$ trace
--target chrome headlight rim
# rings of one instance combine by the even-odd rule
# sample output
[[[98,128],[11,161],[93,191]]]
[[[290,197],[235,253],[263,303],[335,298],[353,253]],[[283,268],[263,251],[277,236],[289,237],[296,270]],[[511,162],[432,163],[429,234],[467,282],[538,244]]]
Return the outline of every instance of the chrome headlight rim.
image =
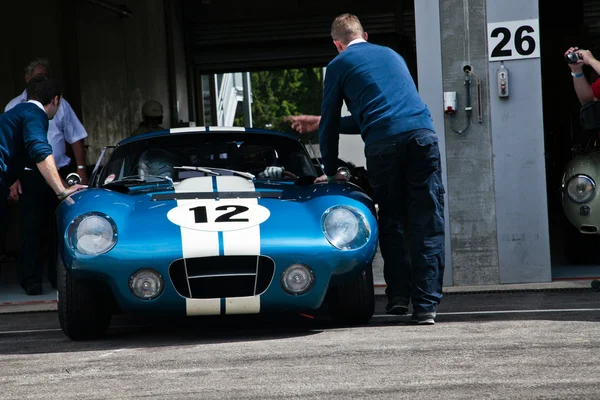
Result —
[[[70,249],[78,255],[88,257],[95,257],[109,252],[116,246],[118,239],[118,233],[116,224],[112,218],[106,214],[94,211],[85,213],[78,216],[72,220],[67,229],[67,242]],[[83,252],[79,250],[75,241],[77,230],[82,222],[86,219],[91,217],[97,217],[102,218],[110,224],[113,232],[110,246],[95,254]]]
[[[371,228],[365,216],[361,211],[354,207],[346,205],[334,205],[336,206],[329,207],[323,214],[321,218],[321,225],[322,231],[325,237],[332,246],[339,250],[346,251],[352,251],[360,249],[368,243],[371,237]],[[343,209],[352,213],[358,224],[358,231],[355,237],[350,241],[341,245],[335,244],[335,238],[332,238],[327,230],[325,225],[327,217],[339,209]],[[362,238],[360,238],[361,232],[361,227],[363,232],[365,232]]]
[[[280,284],[283,290],[288,294],[295,296],[300,296],[307,293],[312,290],[315,285],[316,278],[313,270],[308,265],[301,263],[293,263],[286,267],[281,275]],[[289,287],[286,279],[291,270],[295,269],[301,269],[308,274],[308,285],[303,289],[299,291],[296,291]]]
[[[137,299],[144,301],[149,301],[154,300],[161,296],[164,292],[165,288],[165,281],[161,273],[151,268],[141,268],[132,273],[129,279],[128,285],[131,292]],[[146,297],[140,296],[135,290],[135,286],[134,284],[137,278],[139,278],[143,273],[148,273],[155,276],[159,283],[157,292],[154,295]]]
[[[595,182],[593,178],[585,174],[575,174],[568,179],[565,184],[564,190],[571,201],[578,204],[584,204],[589,202],[593,197],[596,191],[596,186]],[[586,180],[590,183],[592,188],[587,197],[583,200],[574,198],[569,189],[571,182],[576,179],[582,179]]]

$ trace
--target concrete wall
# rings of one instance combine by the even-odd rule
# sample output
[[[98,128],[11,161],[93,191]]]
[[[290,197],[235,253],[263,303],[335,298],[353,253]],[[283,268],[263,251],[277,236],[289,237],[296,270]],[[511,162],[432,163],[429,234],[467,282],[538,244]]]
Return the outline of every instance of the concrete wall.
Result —
[[[457,114],[453,117],[444,116],[448,183],[447,187],[450,218],[453,278],[454,285],[499,284],[497,235],[496,230],[496,205],[489,104],[485,0],[455,0],[440,2],[440,30],[441,36],[443,91],[457,91]],[[483,123],[477,121],[475,79],[472,79],[472,104],[474,109],[468,130],[461,134],[453,132],[464,129],[469,122],[464,111],[466,98],[463,67],[466,63],[471,65],[474,73],[481,77],[483,114]]]
[[[453,272],[453,265],[451,239],[451,222],[449,216],[448,196],[447,145],[447,132],[444,125],[443,100],[442,94],[443,90],[442,73],[440,19],[440,6],[438,0],[423,0],[415,3],[415,18],[419,21],[427,21],[427,23],[416,23],[416,30],[418,79],[418,85],[420,96],[428,107],[432,116],[435,131],[438,136],[443,184],[446,189],[444,214],[445,222],[445,259],[444,286],[454,285]]]
[[[496,73],[499,63],[488,61],[487,23],[511,21],[538,18],[537,0],[488,1],[484,0],[457,0],[441,2],[428,0],[416,2],[417,52],[419,59],[419,84],[421,94],[431,108],[436,128],[443,123],[445,133],[446,165],[451,254],[452,284],[456,286],[505,283],[543,282],[551,280],[546,195],[540,58],[504,61],[505,66],[510,70],[510,98],[499,99],[495,85]],[[465,109],[465,65],[470,65],[481,82],[482,121],[478,121],[476,77],[471,78],[472,113],[469,122]],[[443,92],[457,92],[457,113],[454,117],[444,116],[441,112]],[[439,18],[439,34],[429,27]],[[435,51],[439,42],[442,52]]]
[[[510,98],[499,98],[495,86],[490,91],[491,129],[494,146],[494,162],[500,283],[538,282],[551,281],[551,275],[546,178],[544,151],[544,139],[541,76],[541,61],[539,57],[504,61],[504,66],[509,70]],[[487,23],[539,19],[538,0],[505,0],[501,2],[487,1]],[[489,77],[495,77],[500,62],[489,62]]]
[[[71,86],[65,76],[64,59],[66,55],[64,49],[64,15],[62,11],[63,0],[56,0],[40,1],[33,0],[25,2],[19,2],[7,1],[0,3],[0,34],[3,39],[0,49],[0,100],[1,112],[8,102],[25,89],[24,68],[33,58],[45,57],[50,60],[54,74],[63,81],[65,88],[65,96],[72,94]]]
[[[131,11],[131,17],[125,17],[91,2],[76,0],[31,0],[26,2],[1,2],[0,7],[0,34],[6,39],[0,49],[0,103],[2,107],[25,88],[23,67],[34,58],[44,56],[50,60],[55,76],[62,80],[65,88],[64,95],[80,118],[89,134],[87,164],[94,164],[102,147],[116,143],[130,134],[141,120],[141,107],[146,100],[154,99],[162,103],[165,111],[164,127],[168,128],[175,123],[189,121],[187,82],[182,21],[174,2],[170,14],[165,11],[164,0],[123,0],[118,3]],[[167,17],[173,32],[167,36]],[[168,66],[168,60],[174,60],[173,65]],[[166,46],[168,38],[171,47]]]
[[[167,64],[167,53],[165,23],[165,13],[162,0],[129,0],[120,2],[132,12],[131,17],[122,17],[115,13],[91,3],[77,2],[78,58],[80,62],[80,75],[83,119],[90,136],[87,162],[94,163],[102,147],[115,144],[129,135],[137,126],[141,120],[141,108],[144,102],[150,99],[159,101],[165,110],[164,127],[170,127],[169,78]]]

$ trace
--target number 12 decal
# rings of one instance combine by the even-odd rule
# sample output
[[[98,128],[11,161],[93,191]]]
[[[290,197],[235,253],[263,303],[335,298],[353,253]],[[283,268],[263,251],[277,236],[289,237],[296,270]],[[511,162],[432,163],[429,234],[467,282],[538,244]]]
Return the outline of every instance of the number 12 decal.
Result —
[[[206,200],[182,201],[178,206],[172,209],[167,213],[167,217],[170,222],[183,228],[201,231],[216,232],[232,231],[245,229],[262,224],[270,217],[270,211],[265,207],[258,204],[257,200],[238,200],[229,201],[225,200],[218,201]]]
[[[513,21],[498,23],[492,23],[488,24],[488,29],[489,35],[488,42],[489,50],[489,61],[495,61],[531,58],[540,58],[539,47],[538,19],[533,20]]]
[[[249,208],[244,206],[236,205],[227,205],[221,206],[215,208],[216,211],[227,211],[232,208],[235,209],[217,217],[213,222],[249,222],[249,218],[231,218],[234,216],[245,212],[249,210]],[[195,223],[208,223],[207,210],[206,206],[200,206],[189,209],[194,212]]]

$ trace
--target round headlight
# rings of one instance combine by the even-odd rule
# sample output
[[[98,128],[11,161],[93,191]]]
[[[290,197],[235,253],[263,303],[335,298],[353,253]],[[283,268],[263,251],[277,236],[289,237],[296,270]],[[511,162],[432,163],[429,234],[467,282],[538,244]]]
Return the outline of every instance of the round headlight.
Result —
[[[116,226],[111,218],[101,213],[87,213],[76,218],[71,224],[69,228],[69,240],[71,248],[81,254],[86,255],[99,255],[107,252],[113,248],[117,240],[117,233]]]
[[[576,175],[570,179],[567,185],[567,192],[571,200],[578,203],[584,203],[589,201],[593,196],[595,192],[595,184],[593,180],[587,176],[583,175]]]
[[[301,264],[293,264],[284,271],[282,275],[281,284],[285,291],[291,294],[298,295],[308,292],[312,287],[314,283],[314,275],[312,270],[308,266]]]
[[[158,272],[148,269],[144,269],[138,271],[131,276],[129,285],[132,292],[135,296],[143,300],[150,300],[159,296],[162,292],[164,285],[162,277]]]
[[[365,245],[369,239],[370,235],[370,228],[363,214],[353,208],[345,206],[337,206],[329,208],[323,215],[322,220],[322,229],[328,241],[335,247],[342,250],[352,250],[357,249]]]

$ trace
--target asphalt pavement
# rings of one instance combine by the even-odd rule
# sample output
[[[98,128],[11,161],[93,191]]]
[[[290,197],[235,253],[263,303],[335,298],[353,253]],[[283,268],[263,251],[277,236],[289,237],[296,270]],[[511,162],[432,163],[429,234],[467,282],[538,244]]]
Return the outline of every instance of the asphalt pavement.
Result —
[[[115,317],[106,337],[97,341],[71,342],[60,330],[55,312],[0,315],[0,399],[318,399],[600,399],[598,356],[600,348],[600,292],[577,290],[536,291],[446,295],[438,311],[437,323],[433,326],[410,325],[408,316],[394,317],[383,314],[384,300],[378,297],[376,314],[369,325],[354,327],[336,327],[322,313],[313,316],[289,315],[182,319]]]

